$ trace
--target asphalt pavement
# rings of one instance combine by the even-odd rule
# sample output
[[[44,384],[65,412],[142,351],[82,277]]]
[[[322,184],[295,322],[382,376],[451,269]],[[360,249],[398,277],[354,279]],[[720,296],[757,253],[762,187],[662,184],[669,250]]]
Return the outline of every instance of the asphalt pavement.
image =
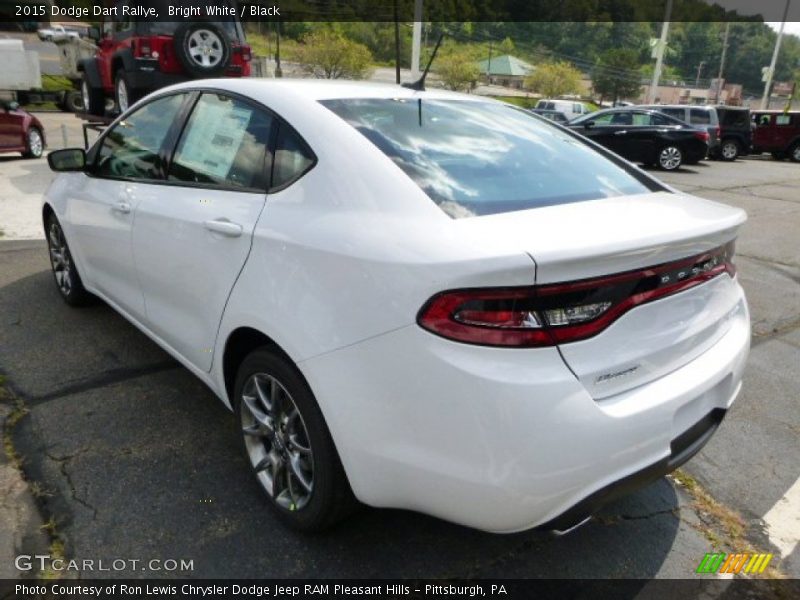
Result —
[[[114,573],[86,573],[82,576],[283,577],[453,577],[690,578],[706,552],[755,549],[776,553],[772,564],[783,574],[799,577],[797,480],[800,473],[800,246],[800,165],[753,158],[730,163],[708,162],[671,174],[655,173],[678,188],[745,208],[751,217],[738,243],[738,269],[753,312],[754,342],[742,394],[711,443],[684,467],[722,506],[743,516],[743,535],[735,536],[693,492],[667,477],[605,508],[594,521],[560,539],[536,531],[504,536],[481,533],[410,512],[365,509],[324,535],[300,535],[284,528],[273,516],[248,470],[230,414],[203,385],[141,333],[104,304],[73,310],[61,302],[50,275],[44,240],[0,241],[0,371],[30,412],[14,427],[11,438],[28,478],[43,490],[39,497],[43,520],[52,517],[67,557],[193,560],[193,570],[169,572],[130,568]],[[38,215],[38,197],[50,178],[43,161],[0,160],[0,228],[4,227],[2,205],[21,192],[29,215]],[[42,237],[35,222],[24,237]],[[25,174],[8,176],[24,165]]]

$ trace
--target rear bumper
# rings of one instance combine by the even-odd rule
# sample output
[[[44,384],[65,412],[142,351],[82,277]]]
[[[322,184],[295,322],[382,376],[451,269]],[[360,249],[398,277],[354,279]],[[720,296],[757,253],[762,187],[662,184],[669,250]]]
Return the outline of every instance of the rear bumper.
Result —
[[[158,59],[142,58],[135,58],[135,68],[127,73],[131,87],[137,90],[146,91],[150,91],[162,88],[171,85],[187,81],[191,78],[183,74],[177,73],[165,73],[161,71]]]
[[[716,343],[689,363],[651,382],[596,401],[565,365],[557,349],[502,349],[457,344],[428,333],[413,325],[304,362],[299,364],[321,406],[356,496],[368,505],[416,510],[482,530],[508,533],[540,526],[566,528],[596,509],[599,504],[663,475],[691,456],[709,439],[719,420],[737,396],[750,342],[749,313],[739,285],[737,308],[726,332]]]

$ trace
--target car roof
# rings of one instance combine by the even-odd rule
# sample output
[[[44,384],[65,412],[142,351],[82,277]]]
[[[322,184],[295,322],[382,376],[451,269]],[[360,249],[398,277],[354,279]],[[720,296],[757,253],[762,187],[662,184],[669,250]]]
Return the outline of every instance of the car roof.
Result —
[[[374,98],[397,99],[408,98],[453,99],[480,102],[498,102],[486,97],[462,94],[438,89],[429,89],[421,92],[393,84],[340,80],[305,79],[229,78],[194,80],[165,88],[174,90],[183,89],[213,89],[229,91],[258,99],[261,94],[279,92],[313,101],[354,98]]]

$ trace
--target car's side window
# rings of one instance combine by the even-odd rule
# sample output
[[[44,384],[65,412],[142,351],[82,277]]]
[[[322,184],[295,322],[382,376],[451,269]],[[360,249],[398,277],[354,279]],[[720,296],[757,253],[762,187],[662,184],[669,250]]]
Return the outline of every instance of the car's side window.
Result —
[[[267,190],[271,161],[269,147],[275,120],[269,113],[250,104],[223,94],[208,92],[201,95],[194,108],[179,142],[169,170],[168,180],[234,188]]]
[[[783,126],[790,125],[792,121],[792,116],[785,114],[776,115],[775,122],[776,126]]]
[[[667,115],[678,119],[685,122],[686,117],[685,113],[683,109],[665,108],[658,108],[659,111]]]
[[[307,172],[314,164],[316,159],[313,153],[299,135],[287,124],[281,123],[276,144],[271,189],[283,188],[294,182]]]
[[[588,119],[596,125],[610,125],[615,114],[616,113],[607,113],[594,118]]]
[[[146,179],[161,179],[161,166],[160,151],[170,128],[186,96],[185,94],[175,94],[159,98],[140,108],[123,120],[118,122],[103,139],[94,163],[93,174],[100,177]]]
[[[711,123],[711,119],[710,112],[705,110],[699,109],[690,109],[690,123],[693,124],[703,125],[707,125]]]

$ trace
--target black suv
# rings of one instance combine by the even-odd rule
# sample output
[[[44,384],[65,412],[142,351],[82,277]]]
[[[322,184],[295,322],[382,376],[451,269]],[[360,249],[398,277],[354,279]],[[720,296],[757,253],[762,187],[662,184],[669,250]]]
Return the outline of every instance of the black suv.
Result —
[[[722,106],[715,106],[718,117],[720,131],[719,135],[720,143],[711,156],[728,161],[735,160],[738,156],[749,153],[752,141],[752,134],[751,117],[749,108]]]

